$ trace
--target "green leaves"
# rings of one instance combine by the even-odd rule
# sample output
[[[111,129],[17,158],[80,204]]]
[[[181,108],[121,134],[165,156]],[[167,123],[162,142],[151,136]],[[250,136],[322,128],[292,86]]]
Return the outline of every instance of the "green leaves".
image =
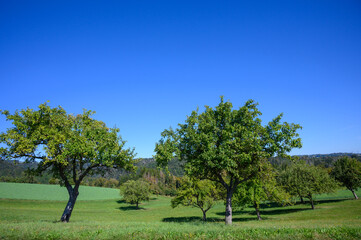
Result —
[[[135,180],[130,180],[125,183],[124,183],[122,187],[124,188],[123,193],[123,198],[127,203],[134,204],[138,205],[141,201],[149,201],[150,193],[150,184],[142,180],[133,181]]]
[[[28,162],[39,161],[38,174],[48,169],[52,171],[55,176],[59,176],[64,182],[68,182],[71,178],[75,184],[79,184],[85,175],[94,172],[101,172],[111,167],[124,168],[128,170],[134,169],[133,162],[134,154],[134,150],[130,149],[124,149],[125,141],[118,135],[119,129],[115,128],[109,128],[102,122],[92,118],[93,111],[84,110],[82,114],[75,115],[67,114],[63,108],[59,107],[52,108],[45,103],[39,106],[38,110],[28,109],[24,109],[11,114],[7,111],[0,112],[5,115],[7,120],[12,122],[13,127],[0,134],[0,141],[8,147],[0,149],[3,156],[9,159],[22,159]]]
[[[357,188],[361,187],[361,162],[358,162],[356,159],[347,157],[343,157],[339,159],[334,163],[334,166],[331,172],[331,175],[344,186],[348,188],[349,190],[354,191],[352,190],[357,190]]]
[[[189,177],[184,177],[181,182],[181,186],[178,190],[176,196],[172,200],[170,205],[174,208],[179,205],[196,207],[201,209],[202,211],[206,212],[213,207],[216,201],[221,199],[221,193],[213,182],[208,180],[199,180],[193,179],[192,181]]]
[[[155,152],[157,153],[155,157],[159,165],[166,166],[168,161],[175,157],[185,162],[185,170],[188,175],[194,178],[211,180],[219,183],[227,190],[226,203],[226,224],[231,224],[232,214],[231,203],[231,199],[234,192],[240,184],[257,178],[260,173],[260,169],[264,164],[265,159],[277,155],[286,156],[291,149],[296,147],[301,148],[301,141],[296,130],[302,128],[296,124],[281,123],[282,113],[267,125],[263,127],[260,117],[261,113],[256,106],[259,105],[252,100],[248,100],[243,106],[238,109],[234,109],[232,104],[221,97],[219,105],[214,108],[206,106],[204,112],[193,111],[187,118],[184,124],[179,124],[176,130],[166,130],[162,132],[160,141],[156,145]]]
[[[291,195],[296,196],[311,198],[315,194],[328,193],[332,193],[337,189],[338,185],[335,180],[331,178],[326,170],[322,168],[307,164],[303,161],[299,161],[289,165],[281,172],[279,178],[279,182]]]
[[[256,106],[259,105],[252,100],[248,100],[244,105],[238,109],[234,109],[232,104],[221,97],[221,102],[214,108],[207,106],[202,114],[195,110],[187,118],[184,124],[179,124],[179,128],[175,130],[166,130],[161,133],[162,138],[156,145],[155,151],[158,164],[165,166],[168,161],[176,156],[185,161],[185,166],[190,176],[195,176],[202,179],[210,179],[218,182],[221,177],[228,185],[231,178],[241,181],[252,176],[257,168],[259,160],[276,155],[285,155],[295,147],[301,147],[301,141],[296,130],[302,128],[296,124],[281,123],[282,113],[266,126],[262,126],[260,118],[261,113]]]

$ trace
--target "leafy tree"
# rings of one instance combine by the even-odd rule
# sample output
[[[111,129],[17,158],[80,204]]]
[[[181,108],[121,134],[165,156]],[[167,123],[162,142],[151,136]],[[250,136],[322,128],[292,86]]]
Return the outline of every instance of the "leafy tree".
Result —
[[[161,133],[162,138],[156,145],[155,150],[156,154],[155,158],[159,165],[165,167],[170,160],[176,157],[184,162],[185,170],[188,175],[201,179],[208,179],[219,183],[226,189],[226,203],[225,220],[226,224],[232,224],[232,196],[239,184],[243,183],[255,177],[262,162],[275,154],[284,156],[295,147],[301,147],[301,141],[298,137],[297,129],[302,128],[296,124],[281,123],[282,113],[265,126],[262,126],[260,117],[261,113],[257,108],[257,104],[252,100],[247,101],[244,106],[235,110],[230,102],[225,102],[221,96],[221,102],[217,107],[213,108],[206,106],[204,112],[193,111],[187,118],[184,124],[179,124],[179,128],[166,130]]]
[[[337,182],[332,178],[329,175],[326,169],[306,164],[304,161],[298,161],[298,162],[291,164],[280,174],[279,181],[281,185],[285,188],[287,192],[294,196],[301,196],[309,199],[312,209],[314,209],[314,194],[330,193],[335,192],[338,186]]]
[[[108,128],[103,122],[95,120],[91,117],[94,112],[84,110],[83,114],[79,114],[75,116],[66,113],[63,108],[59,107],[52,108],[45,103],[40,105],[38,110],[34,110],[29,108],[10,114],[8,110],[0,112],[5,115],[8,121],[12,121],[13,127],[0,134],[0,142],[5,144],[6,147],[1,148],[1,154],[4,159],[19,159],[29,163],[38,161],[37,168],[32,170],[32,173],[39,175],[46,171],[52,173],[54,178],[60,179],[61,185],[65,185],[68,191],[69,196],[69,200],[61,217],[61,221],[68,222],[79,194],[79,187],[85,176],[104,172],[111,168],[123,168],[131,171],[134,167],[132,163],[134,155],[133,150],[123,148],[125,143],[118,134],[119,129],[115,128]]]
[[[334,163],[334,166],[331,172],[331,175],[344,186],[353,193],[355,199],[359,199],[355,192],[357,188],[361,187],[361,162],[360,162],[353,158],[347,157],[343,157],[339,159]]]
[[[279,186],[276,180],[276,173],[270,164],[267,161],[264,166],[260,170],[256,177],[248,181],[244,184],[239,187],[234,194],[235,198],[234,205],[241,206],[252,205],[255,209],[258,220],[262,220],[260,213],[260,206],[261,202],[270,201],[279,203],[284,205],[290,203],[289,198],[289,193],[285,192],[283,188]]]
[[[181,182],[181,186],[178,190],[176,196],[172,199],[171,204],[172,208],[179,206],[177,205],[190,206],[195,207],[201,209],[203,216],[203,221],[206,221],[206,215],[207,211],[211,209],[214,205],[216,201],[220,199],[220,193],[213,182],[208,180],[192,180],[185,176]]]
[[[126,202],[132,204],[136,204],[136,208],[139,208],[139,203],[143,201],[149,201],[150,193],[150,188],[149,183],[146,182],[142,180],[133,181],[135,180],[130,180],[123,184],[123,197]]]

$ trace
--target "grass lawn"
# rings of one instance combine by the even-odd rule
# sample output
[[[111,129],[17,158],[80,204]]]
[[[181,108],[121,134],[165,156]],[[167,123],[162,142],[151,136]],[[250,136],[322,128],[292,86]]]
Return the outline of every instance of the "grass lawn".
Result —
[[[66,188],[58,185],[35,184],[23,183],[10,183],[0,182],[0,198],[13,199],[41,200],[67,201],[69,197]],[[95,200],[116,199],[120,197],[119,190],[115,189],[107,188],[94,187],[84,186],[80,186],[78,200]]]
[[[361,200],[344,200],[344,195],[351,197],[346,191],[341,191],[329,199],[319,196],[320,200],[315,210],[311,210],[309,205],[298,204],[288,207],[266,206],[261,211],[264,221],[257,221],[254,210],[250,208],[234,211],[233,226],[224,226],[224,205],[220,203],[210,210],[207,216],[209,220],[205,225],[201,221],[201,211],[195,208],[179,207],[174,209],[170,207],[170,198],[154,196],[150,201],[140,205],[141,209],[137,210],[132,206],[123,202],[120,198],[103,200],[81,200],[77,202],[69,223],[61,223],[59,220],[67,201],[0,199],[0,239],[145,239],[261,239],[361,239]],[[94,192],[102,189],[94,188]]]

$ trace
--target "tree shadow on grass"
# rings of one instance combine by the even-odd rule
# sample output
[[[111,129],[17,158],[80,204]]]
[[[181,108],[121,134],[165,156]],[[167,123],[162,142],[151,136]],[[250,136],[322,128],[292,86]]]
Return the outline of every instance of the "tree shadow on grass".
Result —
[[[261,215],[277,215],[293,213],[297,212],[304,211],[312,210],[311,207],[309,208],[292,208],[278,209],[263,211],[262,210],[260,211]],[[254,214],[256,215],[256,213],[254,210]]]
[[[193,217],[173,217],[163,218],[162,221],[165,222],[174,222],[178,223],[193,222],[203,222],[201,217],[191,216]],[[207,222],[218,222],[222,221],[222,219],[216,218],[207,218]]]
[[[247,211],[242,209],[240,210],[236,210],[232,211],[233,216],[235,215],[248,214],[252,212],[253,211]],[[225,212],[223,211],[221,212],[217,212],[216,214],[220,216],[225,216]]]
[[[278,203],[274,202],[270,202],[272,203],[261,203],[260,206],[261,209],[274,208],[278,207],[282,207],[282,205]]]
[[[314,199],[314,203],[316,206],[316,204],[333,203],[345,201],[353,199],[351,198],[334,199],[322,199],[318,200],[316,199],[318,198]],[[301,201],[297,201],[297,202],[293,204],[295,205],[309,205],[310,203],[310,201],[306,198],[303,204]]]
[[[124,211],[135,210],[147,210],[144,208],[139,206],[138,208],[134,205],[128,205],[126,206],[122,206],[117,209]],[[117,203],[122,204],[128,204],[124,201],[126,200],[117,200]]]
[[[131,206],[127,206],[119,207],[118,209],[123,211],[136,210],[146,210],[146,209],[142,207],[138,207],[138,209],[136,206],[130,205]]]
[[[175,217],[163,218],[162,221],[165,222],[185,223],[203,222],[201,217],[191,216],[193,217]],[[257,218],[245,218],[233,217],[232,220],[234,222],[244,222],[253,221],[257,221]],[[208,217],[206,222],[223,222],[226,220],[223,218]]]
[[[345,198],[343,199],[333,199],[323,200],[319,200],[315,199],[317,200],[315,201],[317,204],[332,203],[340,202],[350,200],[352,200],[352,198]],[[308,202],[307,202],[305,203],[310,203]]]
[[[260,212],[262,219],[265,220],[268,218],[263,216],[266,215],[276,215],[287,214],[302,211],[313,210],[310,208],[278,208],[280,209],[266,210],[262,210],[261,208]],[[257,217],[256,215],[256,211],[254,210],[246,211],[248,210],[235,210],[237,211],[233,211],[233,216],[237,215],[248,214]],[[226,215],[225,214],[225,212],[218,212],[215,214],[222,216]],[[237,217],[233,218],[236,219],[237,219]]]

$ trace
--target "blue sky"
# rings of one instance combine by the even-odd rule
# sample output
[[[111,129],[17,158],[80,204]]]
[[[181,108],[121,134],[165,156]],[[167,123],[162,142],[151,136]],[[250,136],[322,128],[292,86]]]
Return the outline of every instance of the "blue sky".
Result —
[[[205,105],[216,106],[222,94],[237,107],[242,106],[247,99],[253,99],[258,102],[264,124],[283,111],[285,121],[298,123],[304,127],[300,132],[304,148],[292,151],[292,154],[304,154],[346,152],[361,153],[361,1],[340,1],[164,1],[0,1],[0,108],[13,111],[27,107],[34,108],[49,99],[51,107],[61,105],[70,113],[81,113],[83,108],[97,111],[95,118],[103,121],[109,126],[117,126],[129,147],[135,147],[138,157],[150,157],[163,129],[182,123],[190,112]],[[0,132],[11,125],[0,116]]]

